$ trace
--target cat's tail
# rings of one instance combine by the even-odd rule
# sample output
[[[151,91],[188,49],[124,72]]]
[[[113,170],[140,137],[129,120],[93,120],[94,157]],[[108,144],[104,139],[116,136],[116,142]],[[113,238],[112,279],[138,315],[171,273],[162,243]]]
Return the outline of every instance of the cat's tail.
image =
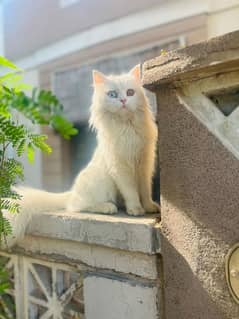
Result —
[[[62,209],[66,207],[70,192],[60,193],[52,193],[36,189],[21,187],[15,189],[19,195],[21,195],[19,202],[21,208],[19,213],[12,213],[5,211],[4,216],[10,221],[12,229],[12,234],[7,237],[7,242],[2,244],[10,248],[15,244],[24,236],[26,228],[34,215],[36,215],[42,212],[51,211]]]

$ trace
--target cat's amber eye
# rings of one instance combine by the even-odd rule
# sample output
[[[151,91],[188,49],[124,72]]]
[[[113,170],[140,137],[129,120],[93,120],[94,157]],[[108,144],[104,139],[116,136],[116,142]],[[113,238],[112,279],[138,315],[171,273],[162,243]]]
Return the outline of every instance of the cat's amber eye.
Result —
[[[127,92],[127,96],[133,96],[135,93],[136,92],[132,89],[128,89]]]
[[[114,90],[111,90],[107,92],[107,95],[111,98],[117,98],[118,97],[118,93]]]

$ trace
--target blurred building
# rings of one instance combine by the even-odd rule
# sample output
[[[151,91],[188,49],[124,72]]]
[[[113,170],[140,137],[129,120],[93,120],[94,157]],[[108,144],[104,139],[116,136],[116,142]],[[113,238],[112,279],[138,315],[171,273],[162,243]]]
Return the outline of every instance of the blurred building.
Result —
[[[135,65],[160,54],[162,49],[169,50],[201,41],[239,28],[239,0],[203,0],[199,1],[181,0],[123,0],[119,1],[103,0],[42,0],[38,1],[26,0],[3,0],[0,9],[0,19],[2,16],[2,25],[0,25],[0,52],[26,70],[26,81],[34,86],[39,86],[45,89],[52,89],[64,104],[67,116],[79,129],[79,135],[73,138],[70,142],[62,140],[59,136],[49,129],[42,130],[49,135],[49,142],[55,150],[51,156],[42,156],[38,154],[35,167],[26,166],[26,182],[34,186],[43,187],[50,190],[61,190],[68,187],[76,174],[88,161],[95,146],[95,135],[89,131],[87,124],[92,92],[91,81],[91,69],[97,69],[106,73],[116,73],[128,70]]]

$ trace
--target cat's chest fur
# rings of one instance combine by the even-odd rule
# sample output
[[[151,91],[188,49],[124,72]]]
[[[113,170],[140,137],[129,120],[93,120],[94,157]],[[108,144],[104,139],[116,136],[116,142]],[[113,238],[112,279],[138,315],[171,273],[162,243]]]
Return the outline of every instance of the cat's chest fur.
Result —
[[[132,164],[139,161],[146,143],[146,139],[142,128],[136,126],[134,122],[123,122],[117,123],[117,122],[112,125],[105,130],[103,140],[104,138],[104,145],[107,149],[113,156]]]

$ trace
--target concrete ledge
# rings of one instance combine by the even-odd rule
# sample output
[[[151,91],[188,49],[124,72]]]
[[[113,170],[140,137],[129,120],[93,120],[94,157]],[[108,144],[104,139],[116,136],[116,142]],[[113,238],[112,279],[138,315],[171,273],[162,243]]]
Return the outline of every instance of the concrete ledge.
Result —
[[[129,251],[91,244],[82,243],[58,239],[52,239],[35,236],[25,236],[23,240],[13,249],[13,254],[22,255],[33,258],[78,266],[80,270],[103,271],[110,271],[120,273],[127,275],[133,275],[152,280],[156,280],[159,274],[158,263],[158,255],[151,255],[139,252],[135,252]]]
[[[181,49],[169,52],[144,63],[143,68],[143,85],[150,90],[154,90],[157,85],[165,84],[172,82],[183,80],[196,80],[200,78],[208,76],[208,74],[212,75],[226,71],[239,69],[239,31],[235,31],[219,37]]]
[[[68,240],[82,243],[93,244],[130,251],[141,252],[148,254],[155,254],[160,252],[160,242],[159,237],[160,229],[155,215],[144,217],[131,217],[122,214],[113,216],[96,214],[80,213],[68,213],[60,211],[58,212],[44,213],[44,214],[36,216],[31,222],[27,230],[27,234],[34,236],[46,237],[50,239],[57,239]]]

